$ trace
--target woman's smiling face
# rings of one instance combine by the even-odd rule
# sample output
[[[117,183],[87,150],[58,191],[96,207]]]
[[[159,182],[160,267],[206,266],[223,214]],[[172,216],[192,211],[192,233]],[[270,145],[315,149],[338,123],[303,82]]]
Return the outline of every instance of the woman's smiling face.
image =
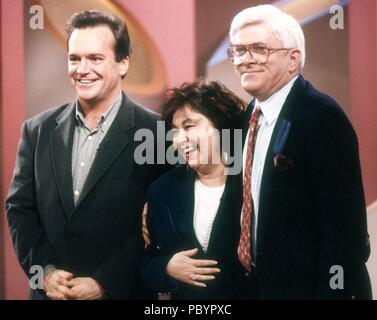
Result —
[[[174,113],[172,121],[173,127],[173,144],[184,158],[189,166],[196,171],[204,173],[207,172],[209,167],[213,165],[217,165],[221,163],[220,138],[220,134],[211,121],[204,115],[190,106],[186,105],[180,108]]]

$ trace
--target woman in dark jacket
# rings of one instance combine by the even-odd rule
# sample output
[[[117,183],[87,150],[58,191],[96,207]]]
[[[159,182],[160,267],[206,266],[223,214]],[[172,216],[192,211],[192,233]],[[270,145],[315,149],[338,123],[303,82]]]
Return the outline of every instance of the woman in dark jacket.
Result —
[[[217,82],[200,79],[195,82],[172,90],[172,94],[165,107],[164,118],[172,129],[173,145],[187,164],[174,169],[158,179],[150,188],[149,192],[147,224],[152,242],[146,250],[142,268],[142,272],[145,283],[153,292],[169,294],[175,299],[233,299],[240,298],[238,294],[238,277],[240,264],[237,255],[237,251],[240,229],[240,216],[242,200],[242,188],[239,177],[225,163],[234,157],[229,147],[224,150],[225,140],[233,142],[234,132],[244,107],[243,102],[224,86]],[[236,161],[242,161],[240,152]],[[231,137],[224,138],[229,132]]]

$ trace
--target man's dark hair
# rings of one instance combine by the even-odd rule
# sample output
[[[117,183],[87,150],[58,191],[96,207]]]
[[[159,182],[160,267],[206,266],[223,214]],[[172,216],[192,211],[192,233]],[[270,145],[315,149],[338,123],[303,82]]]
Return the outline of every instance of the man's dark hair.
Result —
[[[115,59],[118,63],[123,59],[129,57],[130,53],[130,40],[127,27],[125,23],[118,18],[112,14],[108,12],[96,10],[89,10],[75,13],[67,20],[66,25],[66,30],[68,34],[67,43],[67,48],[69,39],[72,33],[76,29],[82,29],[95,27],[100,26],[108,26],[112,32],[114,36],[115,40],[115,46],[114,51],[115,55]]]

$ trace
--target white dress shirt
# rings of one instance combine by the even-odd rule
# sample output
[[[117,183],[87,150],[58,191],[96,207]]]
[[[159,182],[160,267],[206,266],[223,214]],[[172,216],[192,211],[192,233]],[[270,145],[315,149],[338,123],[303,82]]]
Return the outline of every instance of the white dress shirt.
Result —
[[[225,184],[221,186],[217,187],[209,187],[205,185],[197,179],[195,183],[195,194],[194,223],[194,228],[196,236],[204,252],[208,251],[207,250],[209,241],[212,229],[212,226],[218,210],[220,202],[221,197],[225,188]]]
[[[252,196],[254,207],[254,223],[253,235],[256,242],[257,232],[256,234],[258,219],[258,215],[260,195],[260,190],[264,166],[265,161],[272,134],[283,105],[294,83],[298,76],[296,76],[287,84],[264,101],[261,102],[256,99],[255,105],[260,107],[262,112],[259,119],[259,129],[257,133],[256,141],[254,149],[251,183]],[[246,137],[245,147],[243,151],[243,168],[245,168],[247,149],[247,145],[249,130]]]

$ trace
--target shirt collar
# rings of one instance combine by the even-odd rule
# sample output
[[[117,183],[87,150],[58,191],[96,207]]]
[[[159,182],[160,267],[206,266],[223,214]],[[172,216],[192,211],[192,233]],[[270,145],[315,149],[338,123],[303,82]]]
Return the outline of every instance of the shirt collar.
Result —
[[[102,114],[98,122],[98,126],[101,127],[101,126],[109,116],[114,110],[119,108],[121,104],[122,100],[122,92],[120,92],[113,104]],[[84,115],[77,99],[75,105],[76,114],[76,118],[78,122],[82,124],[87,128]]]
[[[280,89],[277,91],[267,99],[261,102],[256,99],[255,105],[259,105],[261,109],[262,113],[266,120],[270,126],[278,117],[286,99],[294,83],[298,76],[295,76],[293,79]]]

